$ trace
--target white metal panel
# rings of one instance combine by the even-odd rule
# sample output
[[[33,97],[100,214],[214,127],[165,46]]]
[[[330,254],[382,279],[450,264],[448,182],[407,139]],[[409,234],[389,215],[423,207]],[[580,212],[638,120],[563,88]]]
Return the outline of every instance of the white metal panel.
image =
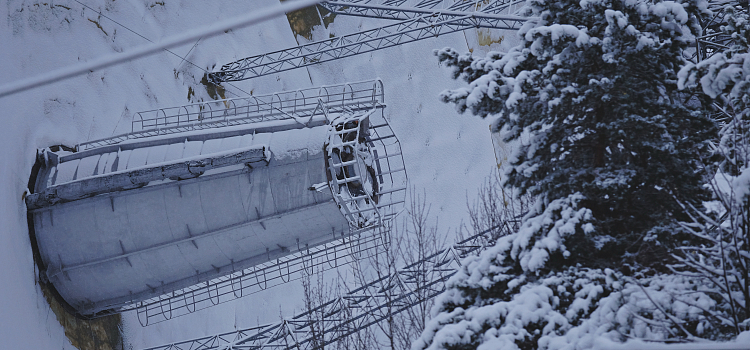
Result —
[[[253,145],[254,134],[247,134],[240,137],[240,143],[239,147],[247,147]]]
[[[161,163],[165,161],[167,150],[169,146],[167,145],[163,145],[161,146],[156,146],[148,147],[149,151],[148,152],[147,160],[146,164],[152,164]]]
[[[130,156],[133,151],[131,150],[120,150],[119,152],[118,150],[119,158],[117,169],[113,170],[114,171],[118,171],[126,169],[128,165]]]
[[[126,168],[134,168],[146,165],[147,158],[149,153],[149,148],[136,148],[131,152]]]
[[[249,186],[240,188],[240,192],[243,198],[243,204],[246,209],[246,214],[249,219],[256,219],[260,217],[267,217],[275,213],[269,180],[269,167],[261,166],[252,169],[252,171],[248,177]]]
[[[203,147],[201,154],[208,154],[218,152],[222,150],[222,139],[211,139],[213,140],[208,140],[204,142]]]
[[[90,205],[82,206],[80,209],[94,212],[95,226],[92,230],[80,226],[79,230],[86,231],[91,235],[98,237],[100,244],[96,252],[99,257],[110,257],[123,254],[125,243],[121,245],[120,242],[127,240],[129,233],[129,219],[125,209],[123,199],[115,196],[101,196],[103,197],[91,201]]]
[[[111,152],[103,154],[99,161],[97,172],[99,174],[105,174],[111,172],[112,166],[117,160],[117,152]]]
[[[83,208],[72,206],[53,211],[54,240],[57,245],[53,248],[58,251],[61,258],[61,263],[65,266],[77,265],[97,258],[98,254],[99,242],[98,236],[89,234],[95,230],[95,221],[94,212],[88,208]]]
[[[68,182],[73,180],[77,170],[80,160],[75,160],[73,161],[59,164],[56,168],[56,172],[55,181],[51,184]]]
[[[240,148],[241,146],[242,136],[232,136],[234,137],[230,137],[223,139],[222,140],[220,148],[224,150]]]
[[[199,184],[189,182],[176,185],[173,189],[177,191],[177,195],[165,196],[167,219],[174,240],[186,239],[207,230],[200,199]],[[192,270],[196,271],[202,268],[200,262],[194,262],[191,257],[198,253],[198,244],[191,241],[187,241],[177,245],[181,253],[183,258]]]
[[[118,152],[110,152],[107,158],[107,161],[103,168],[100,172],[100,174],[104,174],[116,171],[116,166],[119,166],[119,157]]]
[[[246,258],[265,254],[267,247],[260,242],[255,228],[263,230],[259,223],[254,223],[228,230],[224,233],[213,237],[214,242],[225,255],[230,258],[232,262],[236,264]],[[236,268],[231,269],[236,271]]]
[[[200,155],[203,146],[203,142],[201,141],[186,141],[183,153],[183,158],[187,158],[195,156]]]
[[[226,177],[221,176],[209,181],[200,182],[200,198],[202,206],[202,211],[206,221],[207,226],[209,230],[214,230],[247,220],[244,208],[240,194],[238,190],[238,182],[236,176]]]
[[[94,156],[88,157],[81,159],[81,160],[78,166],[76,179],[80,179],[86,177],[91,176],[94,172],[97,166],[100,155],[96,155]]]
[[[96,167],[94,171],[94,175],[103,174],[105,171],[107,161],[109,157],[109,153],[105,153],[100,156]]]
[[[181,158],[183,158],[183,151],[184,153],[185,143],[175,143],[167,146],[167,150],[165,156],[165,161],[172,161],[177,160]]]

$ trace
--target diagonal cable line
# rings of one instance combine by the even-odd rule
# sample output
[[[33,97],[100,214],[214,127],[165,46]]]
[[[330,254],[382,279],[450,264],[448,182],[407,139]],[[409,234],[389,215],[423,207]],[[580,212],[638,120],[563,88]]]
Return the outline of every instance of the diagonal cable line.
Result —
[[[283,3],[279,6],[254,11],[250,13],[192,30],[185,33],[168,38],[158,43],[153,43],[139,47],[123,53],[119,53],[101,57],[88,62],[83,62],[58,69],[29,78],[23,79],[0,86],[0,98],[24,91],[81,75],[93,71],[122,63],[154,54],[166,49],[192,42],[202,37],[211,37],[219,35],[228,30],[247,26],[263,22],[286,13],[317,4],[321,0],[297,0]]]
[[[78,0],[73,0],[82,6],[91,10],[114,23],[149,42],[154,44],[154,41],[130,28],[115,20],[101,12],[85,4]],[[191,61],[186,58],[195,47],[202,38],[199,38],[195,45],[191,49],[184,57],[180,55],[169,49],[165,49],[163,50],[177,57],[182,59],[182,61],[187,62],[193,66],[201,70],[205,73],[210,73],[208,70],[198,65]],[[251,95],[249,93],[240,88],[233,84],[227,83],[247,95]],[[209,80],[212,85],[220,86],[214,82]],[[241,96],[233,92],[231,92],[237,96]]]

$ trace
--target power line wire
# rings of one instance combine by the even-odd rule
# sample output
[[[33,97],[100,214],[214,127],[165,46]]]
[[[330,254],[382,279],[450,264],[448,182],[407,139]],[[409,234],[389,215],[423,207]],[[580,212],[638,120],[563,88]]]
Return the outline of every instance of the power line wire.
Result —
[[[187,59],[187,58],[192,51],[194,49],[195,49],[202,38],[201,38],[196,41],[196,42],[191,48],[185,55],[180,63],[177,67],[178,69],[182,64],[182,63],[186,61],[194,65],[196,65],[194,63],[188,60]],[[211,82],[212,84],[216,85],[215,83]],[[208,71],[204,69],[204,71],[208,72]]]
[[[280,15],[306,7],[313,6],[323,0],[297,0],[283,3],[279,6],[258,10],[253,13],[240,16],[211,25],[192,30],[184,34],[175,36],[158,43],[154,43],[133,49],[128,52],[120,53],[102,57],[89,62],[85,62],[58,69],[41,75],[0,86],[0,97],[6,96],[63,80],[96,70],[154,54],[163,50],[188,43],[203,37],[212,37],[229,30],[259,23]]]
[[[126,26],[106,15],[100,11],[93,8],[78,0],[73,0],[82,6],[91,10],[103,17],[109,20],[123,28],[140,37],[149,42],[153,43],[154,42],[145,36]],[[199,69],[200,69],[206,73],[210,73],[208,70],[194,63],[186,58],[190,54],[197,44],[202,38],[199,38],[195,45],[191,49],[184,57],[168,49],[163,49],[167,52],[177,57]],[[240,88],[233,84],[230,83],[228,84],[249,96],[249,93]],[[207,79],[208,83],[209,83],[215,86],[220,86],[212,81]],[[180,65],[183,63],[181,61]],[[235,95],[240,96],[235,93]]]

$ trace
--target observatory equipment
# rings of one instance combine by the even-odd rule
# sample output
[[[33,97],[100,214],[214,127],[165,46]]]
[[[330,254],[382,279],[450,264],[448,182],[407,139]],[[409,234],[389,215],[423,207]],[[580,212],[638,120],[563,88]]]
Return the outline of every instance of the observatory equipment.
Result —
[[[128,134],[79,144],[75,149],[41,149],[30,181],[34,189],[26,198],[30,230],[42,276],[67,308],[83,318],[111,313],[133,304],[203,283],[210,289],[211,280],[296,252],[380,226],[399,212],[405,192],[406,177],[399,145],[383,115],[383,82],[377,80],[260,96],[230,99],[137,113]],[[181,294],[186,304],[191,295]]]
[[[367,0],[338,0],[321,2],[320,6],[338,16],[353,16],[396,21],[387,25],[347,34],[337,35],[327,39],[299,45],[299,46],[248,57],[223,65],[220,70],[208,74],[208,80],[215,82],[239,81],[313,65],[409,43],[472,28],[485,28],[511,30],[519,30],[524,23],[534,18],[509,14],[525,4],[524,0]]]

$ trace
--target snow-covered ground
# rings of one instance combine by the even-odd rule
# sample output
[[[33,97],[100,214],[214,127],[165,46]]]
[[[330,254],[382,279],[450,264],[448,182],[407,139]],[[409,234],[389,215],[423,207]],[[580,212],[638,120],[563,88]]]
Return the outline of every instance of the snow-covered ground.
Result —
[[[291,47],[308,40],[294,35],[286,17],[279,17],[257,26],[240,29],[171,50],[177,55],[165,52],[0,99],[0,147],[0,316],[0,349],[74,349],[37,286],[22,195],[26,187],[36,149],[58,144],[70,145],[128,131],[134,112],[212,98],[200,81],[204,71],[240,58]],[[496,165],[488,126],[490,121],[456,113],[451,106],[438,102],[437,96],[442,90],[462,85],[450,79],[450,72],[439,66],[431,50],[449,46],[476,54],[507,48],[515,42],[511,34],[481,30],[471,30],[305,68],[226,85],[226,98],[252,93],[259,94],[376,78],[384,80],[387,108],[385,113],[402,145],[411,187],[426,194],[433,217],[439,219],[441,233],[452,235],[467,218],[466,202],[474,199],[477,188]],[[53,2],[9,0],[0,9],[0,67],[0,85],[62,67],[130,49],[182,33],[187,30],[252,11],[260,7],[278,5],[278,0],[196,2],[179,0],[57,0]],[[279,317],[288,317],[302,310],[302,288],[295,282],[234,301],[143,328],[133,313],[123,314],[126,348],[138,349],[278,321]],[[694,350],[715,348],[745,349],[750,338],[744,333],[733,344],[672,346],[637,343],[622,345],[603,341],[595,342],[593,348],[608,349]],[[328,28],[316,27],[312,33],[315,40],[378,26],[386,22],[338,16]]]
[[[189,91],[195,91],[195,98],[211,99],[201,82],[203,69],[209,70],[236,59],[297,45],[297,41],[285,16],[255,26],[241,29],[171,50],[186,60],[166,52],[0,99],[3,125],[0,129],[0,221],[2,228],[0,239],[0,347],[10,349],[73,349],[37,286],[26,221],[26,210],[21,197],[26,187],[36,149],[57,144],[70,145],[127,131],[134,112],[188,103]],[[431,50],[449,46],[462,50],[486,51],[477,42],[477,32],[453,34],[319,65],[227,85],[226,97],[273,92],[380,77],[384,81],[387,105],[386,114],[402,144],[410,185],[420,192],[424,190],[443,233],[452,232],[467,219],[466,201],[472,201],[479,185],[496,165],[487,121],[456,113],[450,105],[440,103],[436,97],[442,90],[460,85],[439,65]],[[1,8],[0,53],[0,85],[69,65],[147,44],[146,38],[155,41],[265,6],[277,6],[277,0],[244,2],[228,1],[201,2],[173,0],[99,0],[82,2],[110,18],[106,18],[74,0],[42,1],[10,0]],[[294,283],[182,317],[143,328],[132,313],[123,315],[126,340],[135,349],[277,321],[280,314],[287,317],[302,309],[301,288]],[[344,34],[380,25],[385,22],[339,16],[329,28],[317,27],[313,33],[315,38]],[[506,45],[512,40],[492,44],[493,49]],[[486,40],[498,42],[498,33]]]

